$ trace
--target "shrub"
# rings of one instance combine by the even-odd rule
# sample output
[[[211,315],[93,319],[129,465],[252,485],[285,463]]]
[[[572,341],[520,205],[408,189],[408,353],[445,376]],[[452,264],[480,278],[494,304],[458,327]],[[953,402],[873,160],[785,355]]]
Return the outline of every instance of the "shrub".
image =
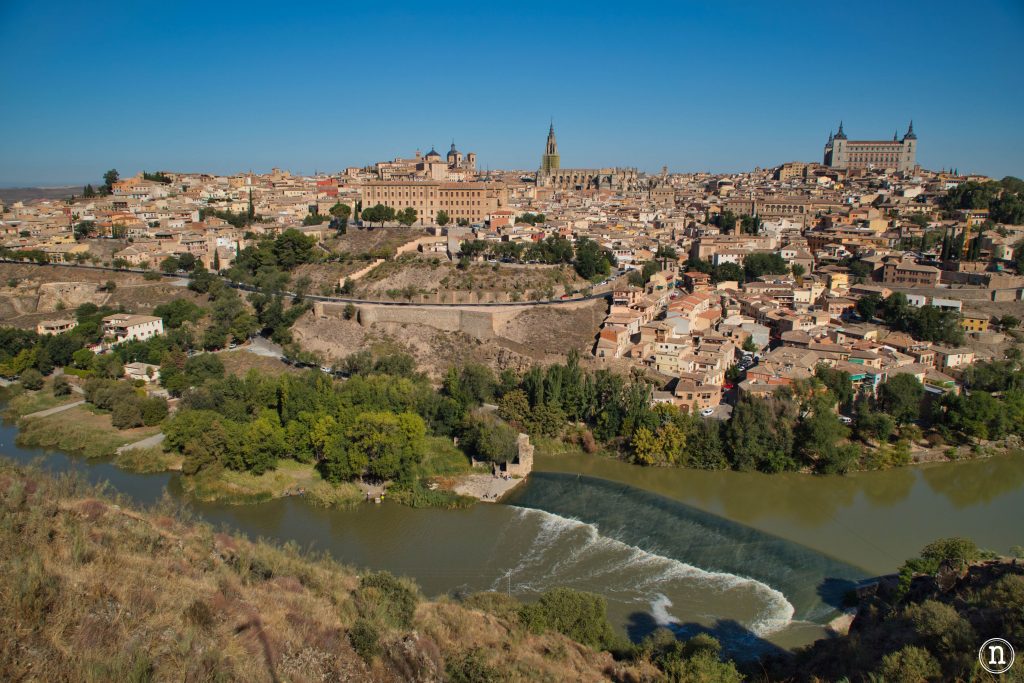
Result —
[[[450,683],[497,683],[504,680],[499,670],[487,664],[483,649],[475,648],[466,653],[461,659],[449,661],[446,666],[446,672]]]
[[[925,649],[913,646],[906,646],[901,649],[884,656],[878,673],[881,679],[889,683],[918,683],[940,677],[941,671],[939,665],[933,656]]]
[[[42,388],[44,381],[42,374],[37,370],[33,368],[28,368],[22,372],[19,378],[20,382],[25,389],[36,391]]]
[[[163,397],[153,396],[142,400],[140,403],[142,421],[144,425],[150,426],[158,424],[166,418],[168,414],[168,403]]]
[[[65,376],[61,375],[54,378],[52,389],[54,396],[65,396],[70,394],[72,390],[70,381]]]
[[[361,578],[356,600],[363,617],[376,617],[378,621],[398,629],[406,630],[411,628],[415,611],[419,598],[414,589],[398,578],[385,571],[365,575]]]
[[[605,599],[598,595],[565,588],[557,588],[544,593],[536,603],[523,606],[519,612],[520,621],[532,632],[541,633],[547,630],[554,630],[579,642],[595,648],[607,647],[615,641],[614,632],[607,618]]]
[[[126,429],[139,427],[144,425],[142,409],[139,400],[132,398],[125,398],[114,404],[111,416],[111,422],[113,426],[119,429]]]
[[[375,625],[365,618],[358,618],[348,633],[349,640],[354,650],[365,662],[370,663],[375,656],[379,655],[381,651],[379,631]]]

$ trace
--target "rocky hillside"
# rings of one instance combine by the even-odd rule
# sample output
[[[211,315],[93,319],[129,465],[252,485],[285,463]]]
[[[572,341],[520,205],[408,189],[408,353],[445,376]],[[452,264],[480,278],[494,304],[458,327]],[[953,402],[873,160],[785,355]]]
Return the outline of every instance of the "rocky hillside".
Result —
[[[847,636],[818,641],[797,654],[796,658],[769,669],[772,679],[803,681],[903,681],[916,683],[922,681],[1024,681],[1024,667],[1020,666],[1020,653],[1012,670],[996,678],[985,672],[978,662],[978,649],[988,638],[1001,637],[1018,646],[1024,644],[1024,567],[1020,560],[1003,558],[979,559],[984,556],[972,542],[962,539],[948,539],[928,545],[920,557],[906,562],[900,576],[885,577],[875,584],[859,591],[859,605]]]

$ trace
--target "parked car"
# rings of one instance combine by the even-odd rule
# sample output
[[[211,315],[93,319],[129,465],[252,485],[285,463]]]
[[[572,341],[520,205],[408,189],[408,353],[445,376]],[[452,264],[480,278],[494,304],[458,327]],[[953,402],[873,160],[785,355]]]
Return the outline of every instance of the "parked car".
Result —
[[[714,409],[709,407],[704,409],[700,411],[700,415],[703,417],[708,417],[713,415],[714,413]]]

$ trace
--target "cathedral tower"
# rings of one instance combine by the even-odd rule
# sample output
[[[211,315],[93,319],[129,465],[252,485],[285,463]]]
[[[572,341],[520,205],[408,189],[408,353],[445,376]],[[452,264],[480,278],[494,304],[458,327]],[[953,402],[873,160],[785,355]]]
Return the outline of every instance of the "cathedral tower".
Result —
[[[542,174],[548,174],[552,171],[560,168],[560,158],[552,122],[550,126],[545,149],[545,152],[542,157],[540,170]]]

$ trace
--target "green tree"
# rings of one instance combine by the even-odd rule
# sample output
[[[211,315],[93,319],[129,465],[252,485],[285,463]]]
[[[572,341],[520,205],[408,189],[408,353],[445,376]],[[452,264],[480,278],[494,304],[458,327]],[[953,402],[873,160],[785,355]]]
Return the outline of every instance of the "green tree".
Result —
[[[451,220],[449,215],[445,210],[441,210],[437,212],[435,221],[438,226],[443,227],[447,225]]]
[[[44,382],[43,376],[39,371],[33,368],[29,368],[20,373],[19,381],[24,388],[32,391],[42,389]]]
[[[119,181],[119,172],[115,169],[109,169],[103,176],[104,184],[101,188],[101,192],[104,194],[111,194],[112,192],[113,185]]]
[[[920,417],[921,403],[924,393],[923,385],[912,375],[902,373],[891,377],[879,387],[877,403],[880,409],[891,416],[899,426],[916,421]]]
[[[329,214],[336,218],[346,221],[351,217],[352,209],[350,205],[338,202],[329,209]]]
[[[926,649],[908,644],[901,649],[884,656],[878,672],[879,678],[887,683],[921,683],[926,681],[938,679],[942,673],[938,662]]]
[[[415,209],[411,207],[407,207],[401,211],[396,213],[396,220],[402,225],[407,227],[413,225],[416,221],[418,217]]]

